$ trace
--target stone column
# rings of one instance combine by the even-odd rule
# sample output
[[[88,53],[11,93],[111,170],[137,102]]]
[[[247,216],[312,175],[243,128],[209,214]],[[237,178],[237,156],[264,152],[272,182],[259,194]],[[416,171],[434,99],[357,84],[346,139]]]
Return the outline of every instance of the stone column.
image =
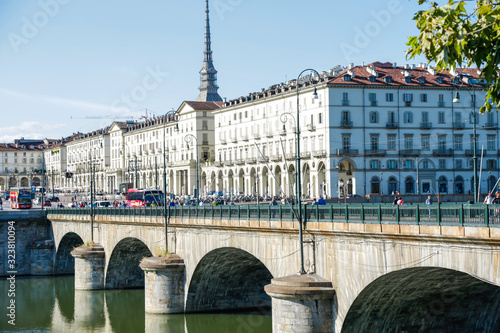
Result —
[[[184,262],[177,254],[171,254],[166,257],[149,257],[142,260],[140,267],[145,271],[145,311],[149,313],[163,314],[172,313],[184,313],[185,279],[185,267]]]
[[[273,333],[308,333],[312,332],[321,333],[334,331],[333,299],[335,294],[331,282],[315,274],[304,274],[272,279],[270,284],[265,286],[265,290],[268,295],[272,297],[272,311]]]
[[[74,249],[71,253],[75,259],[75,290],[95,290],[104,289],[104,285],[105,253],[103,247],[97,243],[90,246],[81,246]]]

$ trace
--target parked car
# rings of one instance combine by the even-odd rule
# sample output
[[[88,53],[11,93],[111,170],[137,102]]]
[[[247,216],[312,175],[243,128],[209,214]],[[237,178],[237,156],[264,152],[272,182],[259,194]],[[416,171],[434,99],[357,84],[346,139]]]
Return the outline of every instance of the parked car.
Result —
[[[98,201],[94,203],[94,207],[112,207],[112,203],[109,201]]]
[[[47,199],[48,200],[44,201],[43,206],[46,206],[51,207],[52,206],[51,201]]]
[[[47,200],[51,201],[52,202],[58,202],[61,200],[57,197],[54,196],[52,197],[47,198]]]

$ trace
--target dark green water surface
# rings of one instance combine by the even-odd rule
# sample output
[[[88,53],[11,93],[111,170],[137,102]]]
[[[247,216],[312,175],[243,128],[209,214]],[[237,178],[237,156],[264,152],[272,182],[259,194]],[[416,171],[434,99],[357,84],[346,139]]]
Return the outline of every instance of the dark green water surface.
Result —
[[[74,291],[74,277],[60,277],[26,278],[17,277],[15,285],[15,297],[9,297],[10,283],[3,277],[0,282],[0,301],[1,309],[0,332],[159,332],[222,333],[226,332],[247,333],[257,332],[264,333],[272,331],[272,321],[270,313],[262,313],[258,311],[246,314],[198,314],[176,315],[155,315],[145,314],[144,307],[144,290]],[[9,324],[9,303],[11,299],[15,299],[15,327]]]

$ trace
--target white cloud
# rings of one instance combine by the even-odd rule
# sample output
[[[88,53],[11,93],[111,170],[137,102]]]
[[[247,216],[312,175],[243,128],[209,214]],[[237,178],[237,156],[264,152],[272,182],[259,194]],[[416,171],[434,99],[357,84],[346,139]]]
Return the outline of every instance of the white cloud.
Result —
[[[62,123],[57,124],[53,124],[31,121],[33,122],[24,122],[18,125],[6,127],[0,127],[0,132],[3,135],[0,135],[0,142],[11,142],[16,139],[23,137],[27,139],[42,139],[47,137],[52,138],[49,133],[54,130],[62,128],[67,125]]]

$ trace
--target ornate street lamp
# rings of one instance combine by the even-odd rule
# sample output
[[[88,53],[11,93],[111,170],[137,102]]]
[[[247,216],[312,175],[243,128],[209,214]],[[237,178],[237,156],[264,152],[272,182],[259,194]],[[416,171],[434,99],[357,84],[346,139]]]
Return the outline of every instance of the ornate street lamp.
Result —
[[[184,140],[187,144],[187,149],[189,149],[189,143],[191,143],[191,140],[194,140],[196,144],[195,155],[196,153],[195,165],[196,163],[196,187],[194,193],[194,197],[196,201],[197,204],[198,202],[198,198],[199,180],[199,176],[198,172],[199,166],[198,144],[197,139],[194,135],[190,134],[188,134],[184,136]]]
[[[164,222],[165,244],[165,252],[168,253],[168,223],[167,202],[167,197],[166,199],[167,194],[166,171],[166,165],[167,167],[166,158],[166,124],[168,120],[173,115],[175,121],[175,115],[177,111],[173,109],[166,113],[164,117],[163,128],[164,139],[163,142],[163,178],[164,200],[163,204],[164,208]],[[178,122],[175,125],[175,130],[178,131]]]
[[[298,76],[296,82],[296,99],[297,103],[296,112],[296,117],[293,117],[291,113],[285,113],[281,115],[280,119],[284,124],[287,120],[287,115],[291,116],[295,120],[296,130],[296,143],[295,162],[296,192],[297,212],[296,216],[299,223],[300,260],[300,269],[299,274],[306,274],[304,267],[304,251],[303,247],[304,243],[303,238],[303,224],[304,220],[302,212],[301,201],[302,192],[301,183],[301,175],[300,166],[301,162],[300,151],[300,113],[299,92],[301,85],[300,80],[304,73],[309,72],[311,73],[306,78],[311,82],[313,82],[313,74],[319,77],[319,73],[313,69],[304,69]],[[313,98],[317,99],[318,97],[317,91],[314,87],[313,94]]]
[[[473,138],[473,182],[474,202],[478,201],[478,195],[479,197],[478,188],[477,161],[477,145],[476,126],[477,118],[475,106],[476,105],[475,80],[463,73],[459,73],[456,77],[460,79],[462,84],[457,88],[463,89],[471,95],[472,103]],[[472,86],[472,94],[469,89],[464,88],[464,84],[463,77],[467,77],[469,82]],[[457,91],[453,100],[453,103],[460,103],[460,95],[458,91]],[[455,87],[455,82],[453,81],[453,87]]]

